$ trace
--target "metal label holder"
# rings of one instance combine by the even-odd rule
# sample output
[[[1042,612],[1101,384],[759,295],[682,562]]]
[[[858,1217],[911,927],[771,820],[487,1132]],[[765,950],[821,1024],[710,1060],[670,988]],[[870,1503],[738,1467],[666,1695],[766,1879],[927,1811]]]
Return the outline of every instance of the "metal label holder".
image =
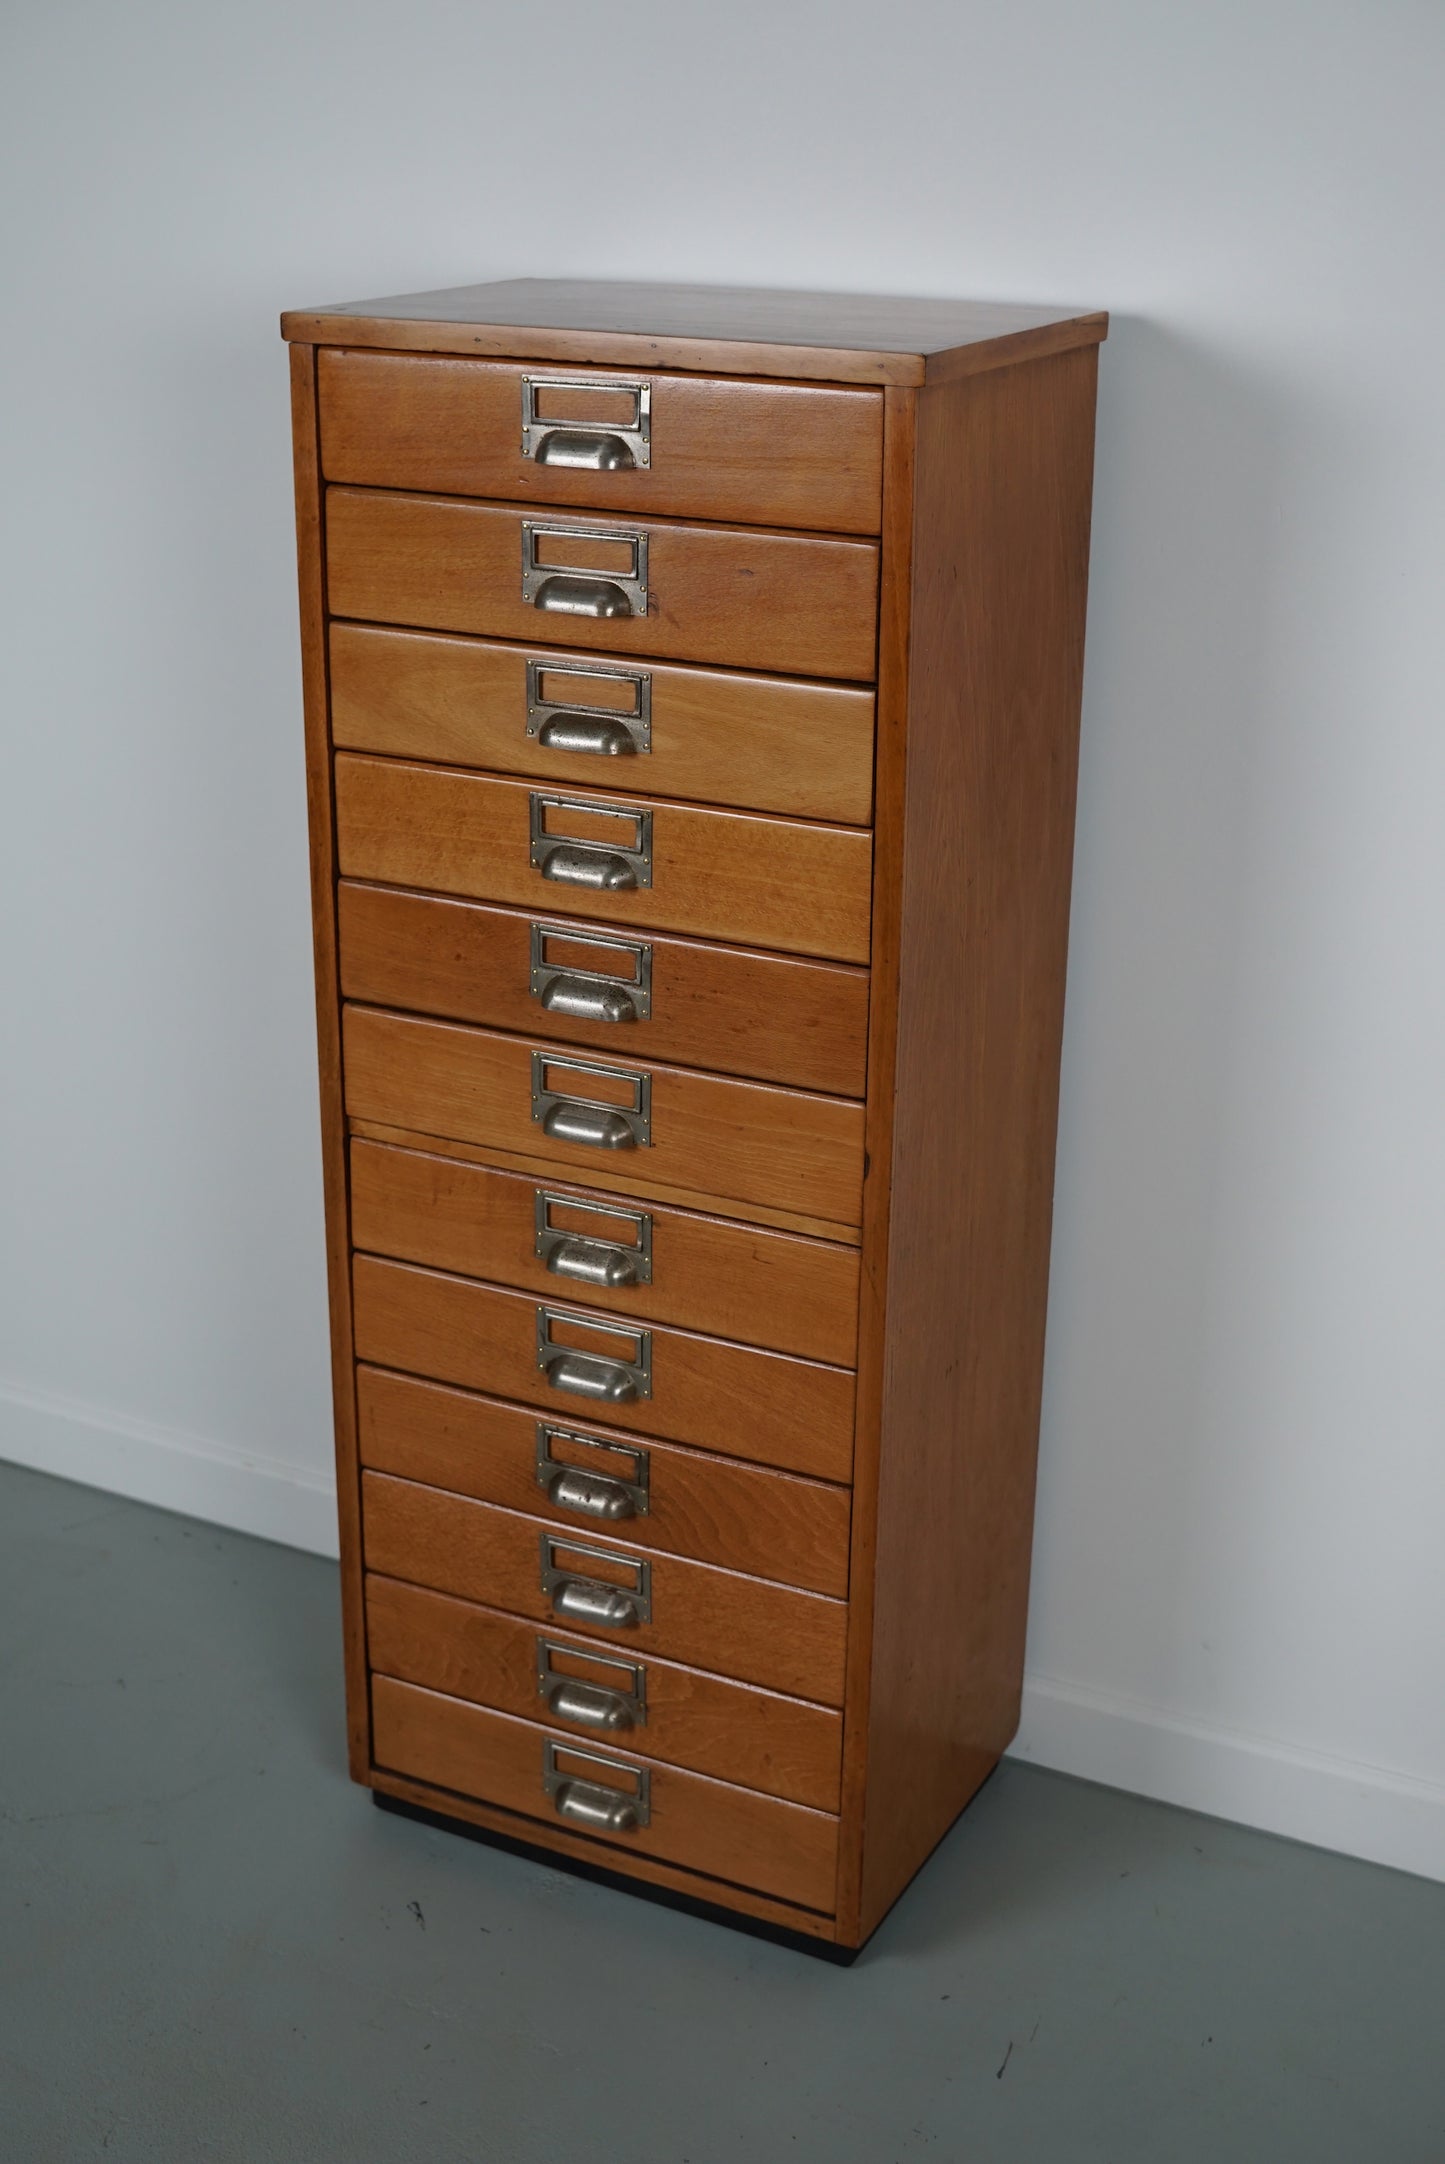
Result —
[[[650,1511],[650,1459],[646,1448],[621,1444],[539,1420],[536,1426],[535,1453],[535,1480],[558,1508],[574,1508],[589,1516],[619,1520],[628,1515],[647,1516]],[[617,1473],[606,1464],[595,1469],[560,1461],[552,1455],[552,1444],[559,1441],[606,1454],[608,1460],[630,1460],[628,1474]],[[577,1497],[557,1493],[571,1478],[577,1485]],[[604,1506],[625,1503],[626,1509]]]
[[[539,1635],[536,1641],[537,1690],[553,1717],[600,1729],[644,1728],[647,1720],[645,1667],[609,1652],[597,1652],[573,1642],[553,1640]],[[592,1683],[552,1667],[553,1657],[559,1655],[627,1679],[626,1688],[604,1681]]]
[[[593,1546],[566,1533],[540,1532],[540,1589],[560,1615],[610,1628],[629,1628],[652,1621],[651,1566],[649,1560]],[[560,1553],[621,1566],[631,1573],[632,1583],[592,1577],[562,1566],[556,1559]]]
[[[648,534],[644,529],[566,524],[546,519],[524,519],[521,523],[522,563],[521,601],[541,609],[596,618],[624,616],[646,617],[648,609]],[[545,539],[566,542],[600,542],[616,544],[630,550],[630,569],[624,573],[573,562],[540,563],[537,554],[538,543]]]
[[[651,1075],[646,1072],[581,1060],[573,1056],[534,1050],[531,1055],[531,1116],[551,1138],[606,1148],[651,1146]],[[630,1089],[631,1103],[619,1104],[575,1090],[559,1091],[546,1086],[548,1069],[561,1069],[569,1075],[590,1076],[626,1083]]]
[[[625,670],[536,658],[526,662],[526,735],[550,749],[606,755],[625,752],[651,754],[652,672]],[[635,703],[631,712],[582,700],[548,700],[541,695],[543,676],[614,681],[632,686]]]
[[[616,1022],[647,1019],[651,1012],[653,950],[650,942],[624,940],[583,932],[565,923],[534,921],[530,928],[530,992],[546,1009],[589,1020]],[[616,955],[629,966],[623,970],[590,969],[547,962],[546,942],[555,938],[606,955]]]
[[[647,1766],[606,1756],[573,1744],[545,1738],[543,1742],[543,1787],[559,1814],[600,1833],[619,1834],[647,1826],[650,1820],[650,1770]],[[625,1780],[628,1785],[621,1789],[609,1782],[595,1782],[562,1772],[558,1764],[559,1755]]]
[[[653,1273],[651,1213],[587,1201],[573,1195],[539,1188],[534,1193],[534,1255],[553,1274],[607,1287],[651,1283]],[[635,1235],[630,1243],[553,1227],[550,1215],[553,1207],[628,1225]]]
[[[649,379],[522,375],[521,380],[521,449],[523,457],[541,463],[596,471],[649,469],[652,384]],[[553,416],[543,420],[536,409],[543,393],[600,392],[629,395],[634,403],[631,418],[623,423]]]
[[[621,1321],[539,1303],[536,1312],[536,1364],[553,1388],[604,1403],[619,1404],[652,1397],[652,1331]],[[591,1352],[558,1343],[551,1335],[555,1324],[564,1324],[585,1334],[630,1340],[635,1349],[631,1359],[620,1359],[611,1353]]]
[[[653,886],[652,836],[653,816],[651,809],[594,801],[542,791],[529,792],[529,851],[531,864],[548,880],[601,892]],[[548,813],[571,814],[614,821],[629,838],[607,841],[572,835],[547,827]]]

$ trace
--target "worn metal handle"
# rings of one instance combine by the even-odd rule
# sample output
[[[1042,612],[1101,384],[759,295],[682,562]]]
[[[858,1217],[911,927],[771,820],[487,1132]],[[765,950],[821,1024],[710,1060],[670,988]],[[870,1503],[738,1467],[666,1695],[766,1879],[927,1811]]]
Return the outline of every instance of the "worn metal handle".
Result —
[[[635,1374],[627,1365],[576,1352],[567,1351],[556,1354],[546,1361],[544,1370],[549,1387],[601,1403],[618,1404],[635,1401],[640,1394]]]
[[[649,537],[645,529],[583,525],[525,518],[521,521],[521,599],[540,610],[592,618],[644,617],[648,611],[648,571]],[[603,572],[598,570],[598,547],[627,552],[628,569],[619,569],[616,555],[602,555]]]
[[[560,843],[540,855],[538,865],[543,877],[552,881],[600,891],[618,891],[635,888],[638,883],[635,869],[621,853],[569,843]]]
[[[551,1717],[597,1732],[619,1733],[647,1726],[647,1678],[644,1664],[621,1658],[610,1649],[598,1653],[574,1642],[558,1642],[539,1635],[536,1645],[536,1670],[539,1695]],[[604,1680],[590,1681],[577,1668],[598,1670]],[[549,1768],[555,1767],[555,1743],[546,1762]],[[558,1657],[572,1666],[560,1670],[553,1665]]]
[[[559,1815],[584,1825],[591,1829],[615,1834],[635,1830],[641,1822],[636,1801],[600,1785],[578,1780],[570,1780],[558,1785],[553,1794],[554,1807]]]
[[[596,471],[633,470],[650,466],[651,379],[607,376],[534,376],[526,372],[521,378],[521,455],[538,463]],[[630,399],[632,411],[625,420],[618,419],[614,407],[607,407],[608,419],[599,419],[595,400],[599,390],[616,399]],[[544,395],[552,409],[546,417],[538,411]]]
[[[586,1544],[572,1536],[542,1531],[539,1536],[541,1590],[559,1614],[606,1628],[626,1629],[651,1620],[651,1565],[648,1559]],[[590,1563],[627,1571],[631,1583],[607,1576],[587,1577],[585,1567]]]
[[[541,1121],[544,1132],[552,1138],[611,1150],[633,1148],[637,1144],[632,1127],[622,1113],[589,1104],[565,1100],[552,1104]]]
[[[616,756],[647,754],[651,748],[651,672],[532,656],[526,666],[526,733],[543,747],[565,753]],[[614,689],[623,686],[630,695],[630,706],[624,709],[608,699],[599,704],[583,695],[592,687]],[[560,691],[575,687],[578,697],[544,696],[550,683]]]
[[[620,1023],[640,1021],[651,1015],[652,943],[634,942],[587,933],[569,925],[537,921],[530,926],[530,993],[549,1011],[597,1022]],[[555,944],[567,958],[554,961],[550,956]]]
[[[601,1287],[621,1287],[652,1282],[652,1213],[631,1210],[622,1205],[601,1205],[578,1196],[539,1188],[534,1193],[534,1254],[550,1273]],[[553,1212],[598,1221],[594,1233],[553,1224]],[[630,1227],[631,1240],[624,1240],[616,1235],[619,1225]],[[614,1235],[608,1239],[604,1227]]]
[[[648,808],[558,796],[535,790],[529,796],[529,853],[531,864],[550,880],[600,892],[652,886],[652,811]],[[600,840],[595,825],[579,836],[574,826],[569,834],[567,824],[576,816],[603,822]]]
[[[651,1770],[647,1765],[610,1758],[578,1744],[543,1738],[542,1784],[558,1813],[603,1832],[624,1832],[650,1824]],[[564,1768],[562,1761],[578,1762],[625,1785],[609,1785],[603,1780],[583,1778]]]
[[[594,1581],[563,1578],[551,1588],[551,1599],[556,1612],[564,1616],[609,1628],[634,1628],[640,1620],[638,1604],[633,1595],[621,1588]]]
[[[532,598],[532,605],[539,610],[598,620],[608,620],[632,617],[632,604],[622,586],[610,580],[587,578],[578,575],[560,574],[545,578]]]
[[[609,1405],[628,1403],[652,1395],[651,1364],[652,1331],[608,1318],[538,1304],[536,1312],[536,1365],[553,1388]],[[619,1337],[632,1342],[631,1358],[617,1357],[609,1351],[576,1350],[576,1339],[580,1335],[584,1347],[597,1337],[614,1343]],[[559,1325],[572,1334],[572,1344],[552,1334]]]
[[[544,1009],[581,1019],[612,1023],[635,1022],[638,1018],[638,1010],[633,997],[622,984],[564,973],[548,978],[538,996]]]
[[[553,1506],[606,1522],[650,1514],[650,1459],[646,1448],[541,1422],[536,1425],[535,1478]],[[603,1461],[601,1467],[553,1457],[553,1442],[590,1452]]]
[[[634,1718],[631,1703],[624,1693],[566,1678],[558,1678],[547,1692],[545,1701],[549,1711],[554,1717],[600,1733],[620,1733],[633,1730]]]
[[[637,1250],[618,1246],[611,1247],[580,1237],[572,1239],[563,1238],[549,1250],[545,1265],[549,1273],[603,1288],[622,1288],[638,1283],[640,1276]]]
[[[547,1489],[549,1499],[555,1507],[572,1510],[605,1522],[617,1522],[635,1515],[635,1505],[628,1487],[624,1482],[577,1468],[561,1468]]]
[[[573,469],[600,472],[634,470],[636,463],[632,450],[622,436],[611,431],[587,430],[572,427],[551,429],[541,436],[532,455],[535,463]]]
[[[539,728],[537,740],[543,747],[570,753],[582,753],[615,756],[636,755],[638,746],[634,732],[623,721],[571,714],[556,714]]]
[[[650,1123],[651,1075],[559,1054],[555,1058],[539,1050],[531,1056],[532,1117],[551,1138],[612,1150],[651,1146]],[[611,1085],[622,1085],[630,1091],[631,1105],[608,1102],[608,1095],[590,1096],[584,1094],[588,1080],[594,1077]],[[565,1074],[575,1085],[566,1091],[548,1087],[548,1076],[555,1068],[558,1078]]]

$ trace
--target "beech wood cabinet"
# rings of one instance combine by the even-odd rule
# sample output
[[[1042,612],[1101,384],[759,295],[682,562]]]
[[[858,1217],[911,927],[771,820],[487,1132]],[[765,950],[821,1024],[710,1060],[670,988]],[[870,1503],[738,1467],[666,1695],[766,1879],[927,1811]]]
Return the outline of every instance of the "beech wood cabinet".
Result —
[[[1097,351],[1107,319],[1013,306],[528,280],[289,314],[351,1769],[377,1796],[849,1959],[995,1764],[1018,1720],[1037,1444],[1084,631]]]

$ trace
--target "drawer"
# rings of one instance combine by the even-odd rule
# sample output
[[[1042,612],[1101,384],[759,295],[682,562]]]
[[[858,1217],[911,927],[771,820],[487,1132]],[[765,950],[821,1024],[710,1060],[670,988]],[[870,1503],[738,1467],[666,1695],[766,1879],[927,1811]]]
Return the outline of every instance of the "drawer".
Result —
[[[660,936],[634,937],[617,929],[343,880],[338,895],[341,990],[350,999],[470,1021],[627,1057],[657,1058],[861,1099],[865,1086],[868,978],[866,970]]]
[[[594,1431],[583,1416],[546,1414],[362,1365],[357,1370],[359,1452],[364,1467],[546,1519],[585,1538],[588,1530],[617,1533],[639,1548],[673,1554],[839,1598],[847,1596],[850,1490],[635,1436]]]
[[[353,1265],[354,1329],[357,1357],[407,1372],[536,1404],[553,1420],[591,1419],[830,1480],[847,1481],[851,1472],[854,1372],[582,1309],[411,1265],[358,1254]]]
[[[842,1717],[834,1710],[730,1682],[684,1666],[598,1645],[473,1604],[372,1574],[366,1581],[367,1638],[371,1664],[383,1675],[550,1725],[559,1733],[645,1753],[648,1758],[827,1811],[839,1809]]]
[[[332,487],[325,498],[329,611],[335,616],[628,654],[869,682],[874,675],[879,551],[874,543],[752,528],[602,518],[421,495],[380,493]],[[525,578],[524,547],[536,576]]]
[[[659,1207],[633,1209],[604,1194],[544,1185],[515,1173],[356,1139],[350,1150],[352,1238],[359,1249],[618,1313],[647,1312],[654,1320],[841,1366],[855,1365],[859,1271],[856,1249]]]
[[[676,666],[599,663],[582,653],[335,622],[329,631],[332,740],[342,748],[539,777],[549,785],[591,786],[622,774],[631,790],[862,826],[872,817],[874,702],[872,691],[855,687]]]
[[[856,963],[869,961],[872,836],[866,831],[713,810],[592,790],[584,797],[456,770],[339,753],[334,762],[339,869],[346,877],[491,901],[495,903]]]
[[[377,1766],[456,1794],[476,1797],[537,1820],[557,1820],[606,1844],[646,1854],[822,1912],[832,1912],[836,1877],[837,1821],[834,1817],[672,1767],[646,1764],[625,1754],[549,1733],[536,1725],[379,1675],[372,1683],[373,1751]],[[610,1826],[603,1812],[619,1809],[631,1797],[633,1824]]]
[[[622,1650],[633,1649],[829,1706],[842,1705],[846,1603],[683,1559],[644,1552],[593,1532],[576,1533],[531,1517],[369,1471],[363,1474],[363,1541],[368,1569],[547,1624]]]
[[[745,1206],[750,1201],[841,1227],[857,1226],[861,1213],[863,1109],[858,1103],[656,1065],[607,1062],[487,1031],[348,1005],[343,1010],[345,1108],[356,1118],[463,1142],[482,1143],[585,1180],[589,1162],[624,1170],[640,1194],[667,1190]],[[619,1119],[634,1139],[623,1141]]]
[[[523,364],[323,348],[317,356],[322,468],[327,480],[361,485],[866,534],[880,531],[883,398],[877,391],[675,374],[634,375]]]

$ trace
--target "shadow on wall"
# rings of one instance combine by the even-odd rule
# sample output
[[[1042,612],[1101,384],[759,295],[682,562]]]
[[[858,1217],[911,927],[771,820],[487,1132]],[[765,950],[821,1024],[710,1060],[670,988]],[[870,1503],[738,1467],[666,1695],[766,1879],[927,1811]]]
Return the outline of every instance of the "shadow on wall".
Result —
[[[1241,979],[1251,939],[1248,886],[1260,748],[1267,732],[1285,483],[1287,407],[1263,380],[1143,320],[1114,316],[1102,364],[1082,762],[1029,1667],[1042,1682],[1106,1675],[1139,1699],[1183,1710],[1200,1649],[1195,1594],[1217,1580],[1230,1543],[1201,1474],[1211,1445],[1209,1386],[1223,1273],[1231,1267],[1219,1201],[1236,1075]]]

